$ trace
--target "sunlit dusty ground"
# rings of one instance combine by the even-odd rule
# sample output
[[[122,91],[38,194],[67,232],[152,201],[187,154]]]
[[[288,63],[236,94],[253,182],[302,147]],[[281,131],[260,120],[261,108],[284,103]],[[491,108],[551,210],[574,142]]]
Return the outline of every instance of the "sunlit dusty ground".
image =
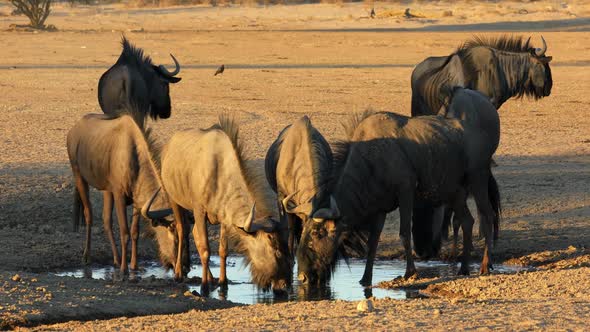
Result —
[[[208,7],[136,10],[122,6],[57,8],[48,21],[63,31],[52,33],[0,32],[0,115],[0,249],[0,327],[15,325],[176,312],[218,306],[215,302],[198,302],[184,296],[182,288],[169,283],[126,285],[53,278],[45,272],[81,265],[82,234],[70,233],[71,197],[70,173],[65,148],[65,133],[82,114],[99,111],[96,95],[97,78],[118,58],[121,30],[159,63],[171,63],[168,53],[173,52],[182,64],[182,82],[171,88],[173,117],[154,125],[164,140],[179,129],[210,126],[223,111],[237,117],[249,156],[259,163],[280,129],[305,113],[330,141],[343,136],[339,121],[368,107],[409,114],[410,94],[409,79],[413,66],[427,56],[448,54],[475,31],[515,29],[539,44],[539,29],[558,29],[570,32],[542,32],[549,45],[555,86],[550,97],[540,100],[511,100],[501,108],[502,134],[495,171],[501,189],[504,214],[500,239],[494,254],[498,261],[538,266],[547,271],[502,277],[471,278],[445,282],[439,280],[415,281],[439,299],[376,302],[376,314],[357,314],[354,303],[330,301],[262,306],[215,311],[192,311],[176,316],[154,316],[85,323],[67,323],[54,329],[152,328],[156,329],[221,328],[313,329],[348,328],[418,328],[453,329],[467,327],[518,329],[584,328],[590,320],[589,272],[590,162],[590,57],[590,36],[587,32],[589,11],[582,2],[541,1],[529,3],[503,2],[499,4],[473,2],[450,5],[376,4],[377,19],[367,19],[369,7],[362,4],[224,8]],[[389,218],[378,252],[383,259],[400,255],[396,211]],[[108,263],[111,257],[102,233],[98,196],[96,192],[93,261]],[[80,310],[56,311],[50,307],[69,306],[68,292],[79,293],[81,288],[97,291],[95,300],[85,293],[78,298]],[[124,305],[143,290],[147,311]],[[14,23],[26,23],[22,17],[0,17],[0,30]],[[427,18],[407,20],[400,16],[406,6]],[[142,257],[154,256],[149,240],[142,240]],[[223,76],[211,76],[221,62],[227,65]],[[9,279],[17,272],[24,276],[19,284]],[[466,32],[450,32],[467,23]],[[442,17],[443,10],[453,10],[453,16]],[[10,12],[4,4],[0,12]],[[398,28],[415,29],[406,33]],[[119,307],[105,304],[119,302]]]

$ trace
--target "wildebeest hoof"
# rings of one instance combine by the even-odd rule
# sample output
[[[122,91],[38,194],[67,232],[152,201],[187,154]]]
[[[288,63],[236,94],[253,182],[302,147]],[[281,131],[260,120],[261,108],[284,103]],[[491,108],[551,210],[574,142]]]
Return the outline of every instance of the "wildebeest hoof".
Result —
[[[415,279],[419,276],[418,275],[416,270],[410,270],[412,271],[407,271],[404,276],[404,279],[408,280],[409,279]]]
[[[466,267],[461,266],[461,267],[458,272],[458,275],[461,276],[469,276],[470,274],[470,272],[468,268]]]
[[[204,296],[208,296],[210,291],[209,286],[208,284],[203,284],[200,289],[201,291],[201,295]]]
[[[363,277],[359,282],[361,286],[367,287],[372,285],[372,278],[367,278]]]
[[[175,276],[174,279],[174,281],[179,283],[184,281],[182,280],[185,279],[181,276]]]

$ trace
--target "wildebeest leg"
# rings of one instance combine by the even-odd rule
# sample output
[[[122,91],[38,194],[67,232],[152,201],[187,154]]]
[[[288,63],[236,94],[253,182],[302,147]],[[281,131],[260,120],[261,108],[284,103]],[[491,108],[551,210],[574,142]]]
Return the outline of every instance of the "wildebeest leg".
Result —
[[[451,254],[453,258],[457,258],[458,237],[459,229],[461,225],[462,221],[457,214],[456,212],[453,217],[452,228],[453,226],[453,242],[452,247]]]
[[[227,255],[227,247],[228,243],[227,236],[227,231],[224,225],[221,225],[220,228],[219,245],[220,267],[219,284],[222,289],[227,289],[226,263]],[[210,270],[207,272],[210,273]]]
[[[371,286],[372,282],[372,274],[374,261],[376,254],[379,239],[384,225],[386,214],[376,214],[369,222],[373,225],[369,235],[368,242],[368,249],[367,260],[364,273],[362,278],[359,283],[364,286]]]
[[[454,205],[455,218],[454,219],[454,225],[458,231],[459,225],[463,228],[463,251],[460,269],[458,275],[469,275],[469,262],[471,249],[472,235],[472,231],[474,220],[467,206],[466,201],[467,196],[466,193],[462,193],[456,199]],[[456,247],[456,239],[454,244]]]
[[[131,227],[131,238],[132,244],[131,253],[131,257],[130,270],[137,270],[138,266],[137,259],[137,246],[139,235],[139,226],[140,214],[140,210],[133,208],[133,211]]]
[[[176,254],[176,261],[174,267],[174,279],[177,281],[183,281],[183,254],[185,254],[185,250],[184,246],[188,245],[188,240],[185,244],[184,226],[183,217],[183,213],[179,205],[172,201],[170,201],[170,206],[173,212],[174,218],[174,226],[177,234],[178,246]],[[197,217],[195,213],[195,221]],[[195,225],[196,228],[196,222]]]
[[[83,210],[84,210],[77,187],[74,187],[74,191],[73,212],[73,216],[72,220],[73,232],[77,232],[80,224],[81,224],[81,217],[83,214]]]
[[[406,259],[406,270],[404,278],[409,278],[417,274],[413,259],[411,242],[411,231],[412,215],[414,194],[412,190],[401,190],[398,196],[399,198],[400,228],[400,237],[404,246],[404,248]]]
[[[488,274],[492,266],[491,252],[493,237],[493,226],[494,212],[488,194],[488,185],[489,171],[477,173],[470,178],[470,182],[471,188],[479,213],[481,217],[480,221],[481,225],[480,227],[483,231],[485,240],[485,246],[483,258],[480,269],[480,274]]]
[[[445,241],[448,240],[449,230],[451,226],[451,220],[453,216],[452,209],[446,206],[443,207],[444,211],[444,215],[443,222],[441,230],[442,230],[442,236]]]
[[[103,225],[106,237],[110,243],[113,256],[114,266],[119,267],[120,265],[118,250],[116,246],[112,229],[112,220],[113,198],[113,194],[107,191],[103,191],[103,209],[102,213],[103,221]]]
[[[209,283],[213,280],[209,280],[209,264],[210,252],[208,239],[207,226],[206,216],[203,210],[198,209],[194,209],[193,212],[194,216],[195,224],[193,228],[193,237],[201,260],[202,268],[202,277],[201,292],[205,295],[209,293]]]
[[[86,233],[85,246],[83,256],[83,262],[87,265],[90,261],[91,233],[92,223],[92,212],[91,203],[89,197],[89,189],[88,184],[80,175],[78,171],[74,169],[73,171],[75,179],[75,184],[78,191],[79,196],[84,209],[84,215],[86,223]]]
[[[127,259],[127,248],[129,241],[129,233],[127,221],[126,200],[124,194],[115,192],[113,194],[115,209],[117,216],[119,227],[120,234],[121,256],[121,261],[120,270],[123,274],[128,272]]]

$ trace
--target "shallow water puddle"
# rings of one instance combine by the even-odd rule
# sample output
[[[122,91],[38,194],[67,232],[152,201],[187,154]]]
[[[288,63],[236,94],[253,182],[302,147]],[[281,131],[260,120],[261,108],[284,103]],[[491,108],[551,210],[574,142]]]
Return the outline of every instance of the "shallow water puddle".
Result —
[[[210,297],[228,300],[238,303],[251,304],[298,300],[320,300],[324,299],[359,300],[371,295],[378,298],[388,297],[398,299],[405,299],[419,296],[418,290],[394,290],[375,288],[364,288],[358,282],[364,273],[365,261],[360,259],[351,259],[348,266],[343,262],[338,266],[329,285],[322,289],[311,291],[299,285],[294,274],[294,284],[289,294],[282,297],[275,297],[272,292],[266,292],[258,291],[250,281],[249,267],[244,266],[244,258],[240,256],[233,256],[227,258],[227,275],[230,282],[227,291],[222,291],[218,288],[211,292]],[[399,260],[383,260],[375,262],[373,273],[373,284],[394,279],[405,274],[405,261]],[[421,277],[433,277],[456,276],[460,264],[437,261],[415,262]],[[109,280],[118,274],[118,270],[111,266],[91,266],[91,267],[56,273],[57,276],[67,276]],[[144,278],[173,279],[173,271],[167,271],[156,261],[145,261],[140,264],[140,271],[131,272],[129,278]],[[519,271],[523,268],[511,266],[494,265],[494,272],[507,273]],[[219,274],[219,257],[215,256],[211,258],[211,271],[216,278]],[[202,268],[200,264],[193,264],[188,277],[200,277]],[[479,264],[471,263],[471,273],[476,274],[479,270]],[[190,290],[200,291],[200,285],[188,283]],[[294,271],[298,270],[295,265]]]

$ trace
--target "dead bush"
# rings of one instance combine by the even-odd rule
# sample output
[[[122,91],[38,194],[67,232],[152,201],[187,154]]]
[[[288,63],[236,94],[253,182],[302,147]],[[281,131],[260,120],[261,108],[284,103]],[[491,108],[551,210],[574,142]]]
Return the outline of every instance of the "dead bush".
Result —
[[[45,22],[47,18],[50,13],[51,0],[10,0],[11,4],[20,12],[29,18],[31,27],[38,29],[46,29]]]

